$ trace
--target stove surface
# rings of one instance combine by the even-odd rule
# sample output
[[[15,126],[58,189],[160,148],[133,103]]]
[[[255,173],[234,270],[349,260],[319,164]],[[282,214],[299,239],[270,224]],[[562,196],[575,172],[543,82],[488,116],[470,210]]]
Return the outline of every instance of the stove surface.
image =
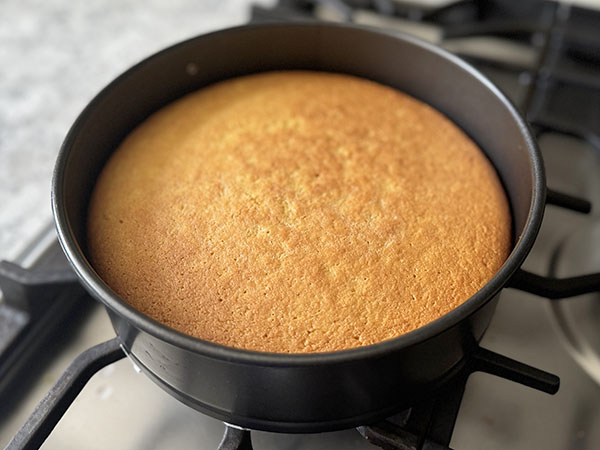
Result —
[[[600,387],[573,357],[574,351],[559,322],[550,301],[507,288],[503,293],[491,325],[482,342],[482,346],[557,375],[561,378],[561,388],[554,397],[490,375],[475,373],[469,380],[450,446],[455,449],[600,449]],[[41,449],[142,449],[177,448],[216,449],[223,433],[224,425],[181,404],[139,373],[127,358],[103,369],[91,379]],[[600,153],[581,140],[558,133],[544,133],[538,139],[546,165],[549,187],[589,199],[595,206],[590,217],[548,206],[540,234],[524,268],[536,273],[548,274],[555,248],[568,237],[593,226],[600,218]],[[83,298],[81,308],[69,318],[58,338],[49,343],[44,357],[32,364],[28,376],[0,405],[0,447],[5,446],[67,366],[80,352],[115,335],[104,309],[90,298]],[[253,432],[253,443],[257,450],[281,449],[373,449],[355,429],[332,433],[293,435]],[[53,228],[50,224],[39,236],[33,238],[30,230],[23,233],[31,245],[19,254],[13,241],[19,234],[13,230],[2,235],[1,255],[25,266],[60,266],[66,264],[55,240]],[[452,50],[461,53],[481,54],[502,47],[506,59],[516,64],[533,64],[530,46],[502,44],[502,39],[466,39],[451,42]],[[505,91],[518,106],[527,102],[529,80],[525,70],[508,71],[484,64],[480,69]],[[124,5],[110,20],[119,31],[141,7],[124,1]],[[107,70],[104,82],[135,61],[120,61],[114,70],[109,56],[100,55]],[[70,106],[72,113],[62,116],[60,129],[64,132],[83,102]],[[134,32],[148,32],[148,21],[157,20],[147,13],[141,24],[132,19]],[[191,22],[184,21],[187,32],[197,34],[211,28],[206,20],[195,29]],[[573,275],[573,266],[563,258],[557,268],[558,275]],[[587,246],[580,244],[567,255],[573,261],[580,260]],[[98,11],[80,9],[82,24],[93,20]],[[435,41],[439,31],[431,27],[419,29]],[[157,38],[147,53],[167,43]],[[57,136],[57,131],[38,123],[43,131]],[[243,2],[223,2],[233,9],[241,7]],[[47,221],[50,217],[34,213],[35,221]],[[40,25],[33,18],[28,25],[22,18],[23,27]],[[171,35],[175,41],[186,33],[173,31]],[[57,146],[42,159],[55,153],[58,143],[51,139],[47,142]],[[583,270],[600,270],[592,266],[575,266]],[[223,19],[216,26],[234,25]],[[600,294],[592,294],[587,299],[600,300]],[[7,229],[7,222],[0,222],[2,231]],[[102,39],[115,43],[107,34]],[[57,126],[55,120],[50,120],[48,126]],[[35,199],[27,208],[39,205]],[[91,92],[82,95],[85,101]]]

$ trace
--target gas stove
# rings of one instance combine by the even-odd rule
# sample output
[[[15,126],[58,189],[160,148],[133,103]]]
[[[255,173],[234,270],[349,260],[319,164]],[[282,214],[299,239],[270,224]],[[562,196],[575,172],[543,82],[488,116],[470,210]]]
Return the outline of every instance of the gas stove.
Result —
[[[481,345],[492,352],[479,352],[464,371],[429,400],[379,423],[337,432],[297,435],[238,430],[188,408],[156,386],[123,355],[104,309],[85,294],[67,265],[50,224],[10,263],[0,263],[0,286],[5,296],[0,308],[0,444],[4,446],[16,435],[15,448],[37,448],[34,428],[17,434],[37,404],[60,378],[64,389],[54,390],[49,400],[64,399],[49,415],[66,412],[40,448],[47,449],[117,448],[130,449],[175,448],[222,449],[249,448],[249,435],[254,449],[353,449],[391,448],[426,449],[565,448],[600,449],[600,340],[595,332],[600,322],[600,293],[589,294],[566,300],[552,301],[511,289],[503,291],[496,313]],[[549,206],[535,246],[524,266],[528,271],[562,277],[600,272],[600,176],[600,18],[599,13],[553,2],[458,2],[439,7],[391,1],[281,1],[275,5],[252,7],[252,21],[321,20],[352,22],[412,34],[431,41],[467,59],[499,86],[516,104],[536,132],[545,161],[549,187],[591,201],[595,208],[589,216]],[[551,374],[561,377],[560,389],[555,396],[556,380]]]

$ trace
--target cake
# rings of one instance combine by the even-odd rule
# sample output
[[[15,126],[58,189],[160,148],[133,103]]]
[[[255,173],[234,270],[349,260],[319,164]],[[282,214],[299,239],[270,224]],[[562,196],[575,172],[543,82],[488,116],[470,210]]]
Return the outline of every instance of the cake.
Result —
[[[109,159],[98,178],[90,200],[88,219],[88,255],[99,276],[123,299],[144,314],[184,334],[226,346],[274,353],[302,353],[336,351],[378,343],[420,328],[458,307],[484,286],[502,266],[511,248],[511,218],[507,199],[495,169],[475,143],[459,127],[430,106],[393,88],[348,75],[305,71],[273,71],[229,79],[188,94],[152,114],[126,137]]]

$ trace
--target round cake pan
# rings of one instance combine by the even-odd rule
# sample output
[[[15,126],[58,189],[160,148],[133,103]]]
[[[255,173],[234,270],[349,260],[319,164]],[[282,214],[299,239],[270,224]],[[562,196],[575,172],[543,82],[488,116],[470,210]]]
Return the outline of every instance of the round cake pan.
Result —
[[[416,38],[351,26],[317,23],[249,25],[204,35],[173,46],[141,62],[113,81],[85,108],[69,132],[58,157],[54,175],[52,202],[60,243],[85,288],[105,305],[124,348],[140,368],[166,391],[198,410],[241,427],[286,432],[308,432],[330,430],[368,423],[396,412],[428,394],[459,370],[469,354],[476,348],[492,317],[499,292],[510,283],[528,285],[520,267],[535,241],[545,208],[546,190],[542,159],[525,121],[501,92],[475,69],[450,53]],[[86,255],[86,212],[91,190],[105,162],[127,133],[157,109],[187,93],[217,81],[246,74],[277,69],[304,69],[345,73],[370,79],[399,89],[427,103],[451,118],[477,142],[498,171],[511,205],[514,244],[512,252],[498,273],[478,292],[452,312],[415,331],[375,345],[336,352],[312,354],[270,354],[230,348],[184,335],[138,312],[115,293],[95,272]]]

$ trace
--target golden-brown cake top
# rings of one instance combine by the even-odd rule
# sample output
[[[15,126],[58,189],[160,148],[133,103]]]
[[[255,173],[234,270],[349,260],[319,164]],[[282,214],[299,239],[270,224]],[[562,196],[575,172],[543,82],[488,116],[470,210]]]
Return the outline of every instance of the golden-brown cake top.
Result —
[[[347,75],[301,71],[267,72],[228,80],[194,92],[156,112],[129,135],[112,156],[100,176],[91,199],[88,222],[89,255],[97,272],[120,296],[143,313],[184,333],[228,346],[270,352],[321,352],[365,346],[401,335],[439,318],[471,297],[499,270],[511,248],[511,218],[506,198],[495,171],[478,147],[455,125],[431,107],[397,90]]]

